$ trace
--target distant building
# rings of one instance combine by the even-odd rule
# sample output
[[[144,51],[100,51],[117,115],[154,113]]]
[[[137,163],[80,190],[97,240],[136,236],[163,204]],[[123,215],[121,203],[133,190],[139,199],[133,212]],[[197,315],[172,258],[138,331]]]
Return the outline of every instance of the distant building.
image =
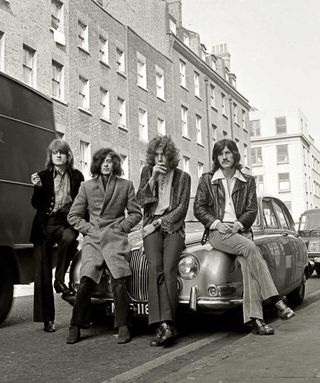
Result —
[[[216,45],[209,53],[197,33],[183,28],[181,14],[182,2],[174,0],[51,0],[50,5],[45,0],[30,0],[26,2],[11,0],[0,2],[0,69],[44,93],[53,100],[58,135],[69,142],[74,152],[76,165],[89,178],[90,160],[92,152],[103,146],[111,146],[122,155],[125,177],[131,178],[137,188],[139,178],[139,170],[144,165],[147,143],[157,134],[171,134],[180,150],[180,166],[192,175],[192,192],[195,192],[199,176],[210,169],[212,147],[216,140],[225,137],[233,138],[239,145],[246,171],[250,173],[249,103],[236,88],[236,77],[230,70],[230,55],[225,44]]]
[[[299,109],[294,109],[283,112],[267,112],[256,110],[250,113],[251,154],[252,172],[256,179],[257,190],[277,196],[284,201],[291,212],[296,223],[301,213],[307,209],[320,207],[320,153],[314,143],[314,139],[309,135],[307,127],[307,119]]]

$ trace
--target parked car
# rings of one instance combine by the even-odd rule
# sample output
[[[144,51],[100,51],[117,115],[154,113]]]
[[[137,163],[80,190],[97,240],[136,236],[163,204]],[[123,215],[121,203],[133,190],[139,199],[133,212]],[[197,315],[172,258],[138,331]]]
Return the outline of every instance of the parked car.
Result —
[[[300,216],[299,223],[298,232],[307,245],[308,251],[308,256],[309,260],[313,263],[317,274],[320,275],[320,209],[311,209],[306,211]]]
[[[242,304],[243,285],[240,265],[233,255],[223,253],[212,248],[210,244],[200,245],[204,227],[189,215],[186,225],[187,229],[186,247],[180,256],[178,271],[177,285],[180,305],[193,311],[209,311],[213,313],[222,313]],[[303,301],[305,293],[306,271],[308,264],[307,249],[303,241],[295,230],[293,220],[285,204],[276,198],[265,196],[258,197],[259,212],[253,227],[254,239],[268,265],[273,278],[281,296],[286,296],[290,305],[298,305]],[[137,316],[144,316],[148,314],[148,298],[147,294],[148,274],[146,257],[144,252],[140,231],[134,231],[130,236],[132,247],[130,259],[132,274],[128,282],[128,290],[131,302],[131,306]],[[110,277],[106,271],[91,302],[105,305],[107,314],[113,314],[113,304]],[[77,290],[79,283],[79,272],[81,264],[81,255],[80,252],[72,264],[70,272],[71,287]],[[74,297],[66,299],[73,304]]]

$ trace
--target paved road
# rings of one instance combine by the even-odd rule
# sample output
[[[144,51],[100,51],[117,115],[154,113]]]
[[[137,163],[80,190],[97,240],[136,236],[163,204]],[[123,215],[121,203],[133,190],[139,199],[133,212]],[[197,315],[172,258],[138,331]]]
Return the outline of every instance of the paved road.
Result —
[[[71,312],[71,307],[56,294],[57,322],[57,331],[53,334],[47,334],[42,329],[42,324],[32,323],[32,296],[23,296],[15,298],[14,306],[7,320],[0,328],[0,382],[9,382],[66,383],[70,382],[75,383],[89,382],[96,383],[108,382],[112,383],[127,382],[147,383],[165,379],[167,375],[171,374],[208,355],[219,351],[222,347],[231,344],[246,335],[246,331],[238,322],[237,313],[217,317],[207,316],[185,316],[180,320],[181,330],[181,335],[175,345],[169,348],[151,348],[148,344],[151,336],[145,320],[140,320],[135,323],[136,335],[129,344],[123,345],[116,344],[111,324],[100,325],[83,332],[84,340],[74,345],[65,344]],[[320,279],[314,276],[307,283],[307,295],[316,299],[320,298],[316,292],[320,286]],[[306,304],[310,303],[310,299],[306,299]],[[304,310],[304,305],[298,310]]]

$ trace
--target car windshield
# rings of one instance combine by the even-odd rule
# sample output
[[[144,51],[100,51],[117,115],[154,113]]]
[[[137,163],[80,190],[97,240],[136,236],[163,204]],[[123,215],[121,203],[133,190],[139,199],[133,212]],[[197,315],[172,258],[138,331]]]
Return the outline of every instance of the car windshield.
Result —
[[[309,212],[305,214],[302,215],[300,221],[299,226],[299,230],[302,231],[320,230],[320,208],[319,211]]]

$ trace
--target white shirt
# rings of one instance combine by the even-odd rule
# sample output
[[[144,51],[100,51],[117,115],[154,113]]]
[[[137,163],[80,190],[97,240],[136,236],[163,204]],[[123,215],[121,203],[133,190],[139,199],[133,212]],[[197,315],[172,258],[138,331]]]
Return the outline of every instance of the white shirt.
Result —
[[[160,216],[167,210],[170,205],[170,201],[171,189],[174,170],[170,170],[168,173],[162,174],[159,175],[158,184],[158,194],[159,198],[157,207],[155,212],[154,215],[158,215]]]

